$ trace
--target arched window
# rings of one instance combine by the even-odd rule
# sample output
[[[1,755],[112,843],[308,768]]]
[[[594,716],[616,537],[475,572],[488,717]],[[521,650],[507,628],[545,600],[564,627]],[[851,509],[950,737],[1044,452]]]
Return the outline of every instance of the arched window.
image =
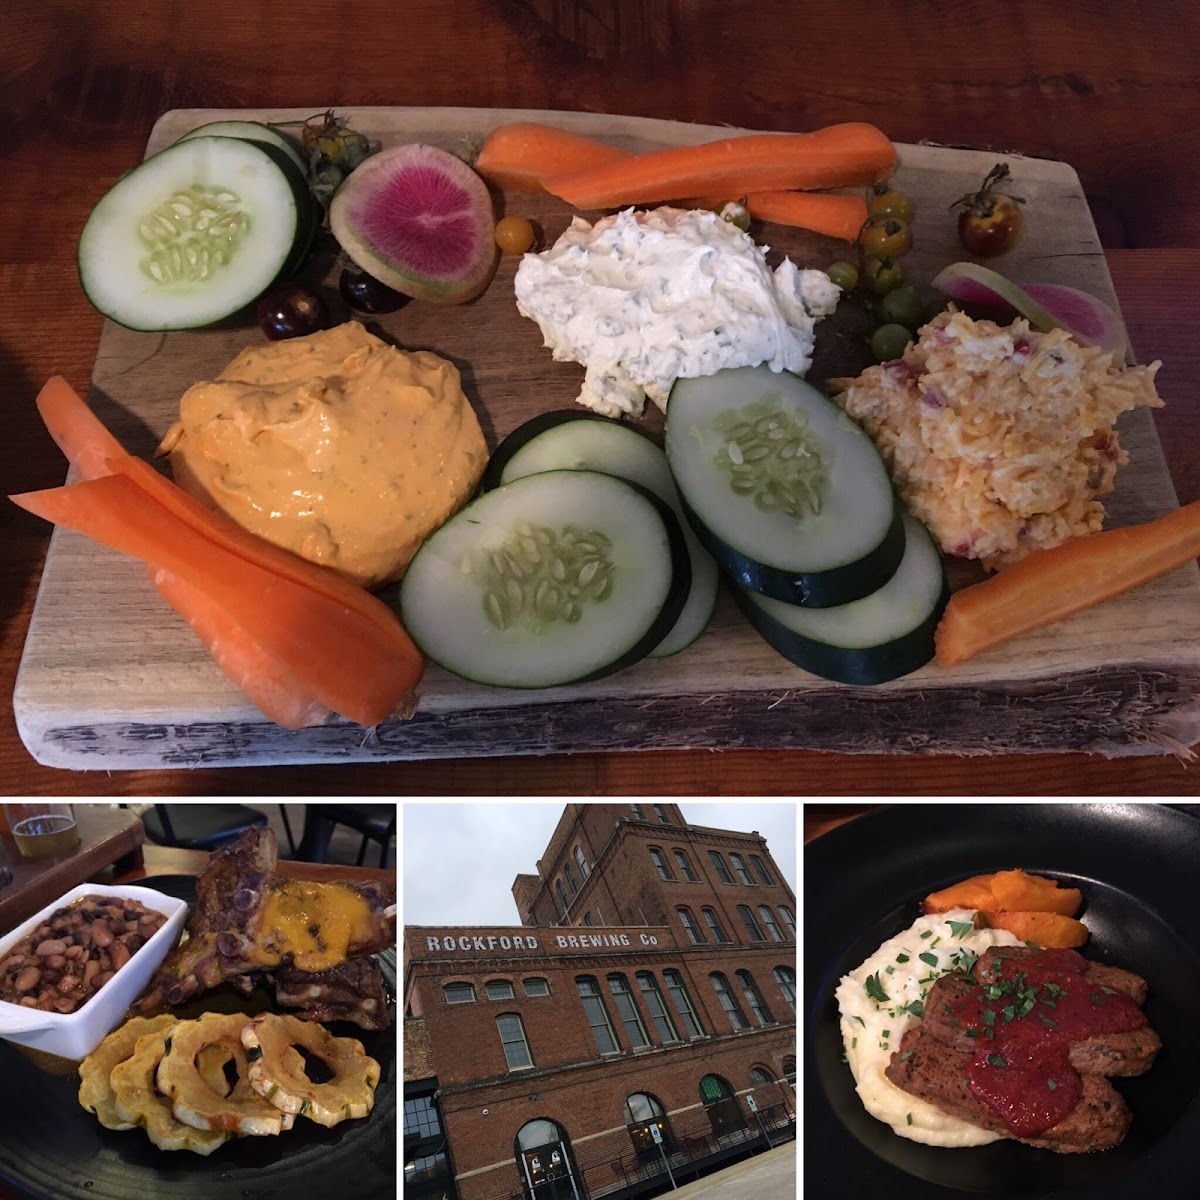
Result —
[[[753,913],[749,907],[745,905],[739,905],[737,910],[750,936],[753,941],[764,941],[765,937],[755,918]]]
[[[702,910],[702,914],[716,942],[721,943],[728,943],[730,940],[723,929],[715,912],[712,908],[707,907]]]
[[[581,873],[582,879],[585,880],[590,876],[590,868],[587,862],[581,847],[576,846],[574,850],[574,856]]]
[[[521,1018],[517,1013],[499,1014],[496,1019],[501,1041],[509,1071],[532,1067],[533,1061]]]
[[[591,1029],[601,1055],[619,1052],[620,1048],[607,1011],[599,985],[595,977],[585,976],[576,978],[577,988],[582,1001],[588,1023]]]
[[[700,1097],[713,1130],[718,1137],[744,1127],[745,1121],[733,1090],[727,1081],[717,1075],[705,1075],[700,1082]]]
[[[571,890],[573,896],[578,894],[578,888],[573,871],[569,862],[565,862],[563,866],[564,875]]]
[[[663,976],[671,996],[672,1001],[679,1015],[682,1026],[689,1040],[704,1036],[704,1031],[691,1000],[681,973],[677,970],[669,969],[663,971]]]
[[[645,971],[637,973],[636,977],[644,1004],[663,1044],[678,1042],[679,1038],[673,1022],[667,1009],[656,979],[652,972]]]
[[[734,1032],[738,1032],[749,1028],[749,1024],[731,988],[727,979],[722,973],[715,972],[710,974],[710,978],[721,1005],[729,1019]]]
[[[694,872],[689,860],[685,852],[676,848],[673,853],[676,863],[683,878],[690,882],[697,882],[697,877]]]
[[[473,984],[466,982],[444,984],[443,992],[447,1005],[456,1004],[471,1003],[475,1001],[475,990]]]
[[[656,1126],[665,1149],[670,1153],[671,1147],[670,1133],[665,1111],[655,1098],[645,1093],[634,1093],[627,1098],[624,1108],[624,1115],[627,1131],[638,1155],[652,1155],[657,1153],[657,1144],[651,1131],[651,1126]]]
[[[695,921],[694,916],[688,907],[681,907],[676,910],[684,930],[692,944],[701,944],[706,941]]]
[[[527,1123],[517,1132],[516,1149],[526,1200],[541,1200],[555,1194],[562,1200],[576,1200],[584,1194],[569,1140],[564,1130],[551,1120],[539,1119]]]
[[[665,858],[661,850],[655,847],[650,847],[648,852],[660,878],[665,881],[669,881],[673,879]]]
[[[796,925],[794,916],[788,907],[781,905],[779,908],[780,914],[791,935],[791,939],[795,941],[796,935]]]
[[[498,979],[488,981],[486,985],[486,992],[489,1000],[510,1000],[514,998],[514,989],[511,981]]]
[[[561,880],[556,880],[555,885],[562,912],[564,916],[568,913],[569,908],[569,904],[567,896]]]
[[[796,993],[795,989],[796,979],[795,971],[789,966],[776,966],[773,973],[780,990],[794,1014],[796,1011]]]
[[[619,1018],[623,1024],[629,1044],[636,1049],[650,1045],[642,1020],[625,974],[608,974],[607,980]]]
[[[774,1019],[762,998],[749,971],[743,969],[736,972],[736,976],[743,995],[752,1013],[760,1026],[775,1024]]]
[[[786,1057],[783,1062],[784,1076],[789,1085],[794,1089],[796,1080],[796,1059],[793,1057]]]
[[[550,995],[550,991],[548,980],[542,977],[531,977],[524,979],[523,984],[524,990],[527,997],[542,997]]]
[[[775,1082],[771,1074],[765,1069],[759,1066],[755,1066],[750,1069],[749,1078],[751,1086],[755,1088],[771,1084]]]
[[[750,860],[751,864],[761,883],[769,886],[774,884],[774,880],[766,868],[761,858],[755,855],[751,855]]]
[[[773,940],[779,941],[783,941],[784,938],[775,920],[770,908],[764,904],[758,907],[758,913],[767,929]]]
[[[723,858],[719,852],[709,850],[708,855],[713,866],[718,876],[723,883],[732,884],[734,881]]]
[[[744,862],[741,856],[732,852],[729,857],[735,872],[742,883],[746,885],[753,885],[753,881],[748,873]]]

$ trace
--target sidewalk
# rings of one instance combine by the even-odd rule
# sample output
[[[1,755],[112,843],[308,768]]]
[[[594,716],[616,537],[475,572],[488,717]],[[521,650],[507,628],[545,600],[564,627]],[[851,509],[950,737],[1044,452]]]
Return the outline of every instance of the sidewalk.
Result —
[[[722,1200],[794,1200],[796,1193],[796,1168],[797,1142],[793,1140],[781,1146],[685,1185],[677,1190],[662,1192],[662,1200],[714,1200],[719,1195]]]

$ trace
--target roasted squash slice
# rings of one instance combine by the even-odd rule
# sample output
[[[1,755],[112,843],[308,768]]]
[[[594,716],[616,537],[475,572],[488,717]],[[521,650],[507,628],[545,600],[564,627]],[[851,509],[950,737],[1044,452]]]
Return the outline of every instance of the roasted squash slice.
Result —
[[[114,1068],[132,1056],[141,1037],[164,1030],[175,1023],[176,1018],[169,1013],[150,1018],[137,1017],[127,1021],[105,1037],[96,1048],[81,1063],[79,1069],[81,1080],[78,1096],[81,1106],[94,1114],[104,1127],[115,1130],[133,1129],[135,1122],[121,1116],[114,1105],[114,1096],[110,1077]]]
[[[333,1037],[321,1025],[289,1016],[266,1014],[252,1020],[242,1028],[241,1038],[249,1060],[249,1080],[256,1091],[279,1110],[305,1116],[325,1126],[334,1126],[343,1120],[365,1117],[373,1106],[375,1088],[380,1078],[380,1067],[356,1039]],[[305,1072],[303,1058],[293,1049],[297,1045],[323,1061],[334,1076],[323,1084],[312,1081]]]
[[[168,1034],[177,1022],[168,1014],[170,1022],[168,1028],[144,1035],[138,1039],[133,1055],[114,1067],[111,1076],[115,1110],[130,1126],[142,1125],[153,1144],[163,1150],[187,1150],[207,1156],[229,1139],[229,1134],[223,1131],[200,1130],[176,1120],[171,1102],[156,1092],[154,1080],[156,1071],[166,1049]]]
[[[231,1056],[237,1061],[240,1085],[244,1080],[253,1083],[239,1035],[247,1018],[242,1014],[209,1013],[196,1020],[177,1023],[170,1032],[168,1047],[155,1073],[156,1087],[170,1100],[175,1118],[196,1129],[228,1132],[255,1136],[274,1135],[291,1126],[284,1113],[255,1094],[257,1089],[235,1087],[227,1096],[223,1064]],[[216,1058],[207,1049],[218,1045],[230,1052],[220,1062],[220,1080],[215,1089],[204,1077],[211,1074]],[[205,1059],[204,1075],[199,1064],[202,1053]]]

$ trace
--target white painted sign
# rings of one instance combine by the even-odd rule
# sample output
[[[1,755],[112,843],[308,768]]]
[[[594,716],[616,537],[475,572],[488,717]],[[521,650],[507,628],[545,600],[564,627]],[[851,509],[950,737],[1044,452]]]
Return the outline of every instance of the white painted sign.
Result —
[[[661,1145],[663,1140],[661,1132],[658,1126],[655,1124],[649,1127],[653,1142],[657,1145]]]
[[[426,937],[427,951],[433,953],[469,954],[479,952],[544,952],[558,950],[585,952],[597,949],[620,949],[658,946],[658,936],[647,933],[580,933],[557,934],[551,943],[544,943],[534,934],[514,935],[480,935],[458,934]]]

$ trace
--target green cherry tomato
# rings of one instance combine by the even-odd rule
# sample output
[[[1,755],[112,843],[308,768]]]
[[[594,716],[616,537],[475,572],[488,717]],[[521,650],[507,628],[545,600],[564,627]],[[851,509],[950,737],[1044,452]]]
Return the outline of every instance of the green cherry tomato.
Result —
[[[847,261],[839,261],[831,264],[826,270],[828,277],[835,284],[845,293],[851,292],[857,287],[859,280],[859,273],[857,268],[851,263]]]
[[[880,301],[879,312],[885,323],[892,323],[902,325],[911,330],[918,328],[923,322],[923,307],[914,286],[901,286],[887,293]]]
[[[901,324],[889,323],[879,327],[872,336],[870,344],[872,352],[881,363],[902,357],[907,347],[914,340],[911,331]]]
[[[901,267],[887,258],[867,257],[863,263],[863,278],[868,288],[875,294],[882,297],[904,284],[904,273]]]
[[[913,290],[921,307],[920,323],[924,324],[930,321],[947,307],[948,297],[930,284],[923,283],[915,286]]]
[[[915,210],[914,202],[907,194],[892,189],[873,195],[868,206],[870,218],[891,218],[906,223],[911,223]]]
[[[889,217],[878,221],[872,220],[863,230],[858,239],[865,255],[882,258],[892,258],[900,256],[910,248],[912,243],[911,228],[904,222]]]
[[[745,203],[740,201],[732,201],[723,205],[719,211],[719,215],[728,222],[744,232],[749,230],[751,223],[751,215]]]

